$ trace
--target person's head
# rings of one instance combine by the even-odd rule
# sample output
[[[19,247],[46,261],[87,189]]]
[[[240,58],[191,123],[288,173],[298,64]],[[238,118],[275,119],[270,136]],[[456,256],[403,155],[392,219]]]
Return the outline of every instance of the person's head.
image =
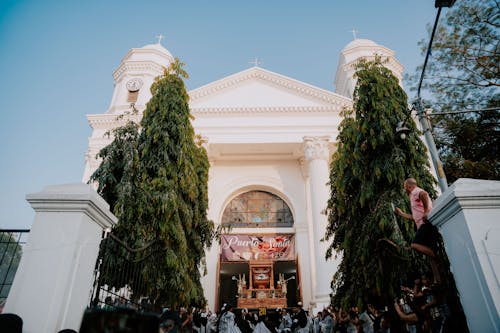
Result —
[[[407,194],[409,194],[417,187],[417,183],[415,179],[413,178],[407,178],[404,182],[404,189]]]
[[[173,329],[175,325],[173,321],[174,320],[168,319],[166,321],[160,324],[160,331],[161,333],[165,333],[169,332]]]
[[[367,307],[367,309],[370,313],[375,314],[376,312],[376,311],[373,305],[372,304],[368,304]]]

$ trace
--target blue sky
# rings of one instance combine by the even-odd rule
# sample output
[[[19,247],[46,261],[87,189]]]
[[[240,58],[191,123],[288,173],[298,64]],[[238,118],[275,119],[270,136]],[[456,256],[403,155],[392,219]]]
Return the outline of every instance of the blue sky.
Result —
[[[436,13],[433,0],[283,1],[275,0],[233,1],[148,1],[104,1],[0,0],[0,125],[0,228],[31,228],[34,212],[25,200],[26,194],[38,192],[48,185],[81,182],[85,155],[91,130],[85,115],[104,113],[108,108],[113,92],[112,74],[129,49],[156,42],[155,36],[161,33],[166,36],[162,43],[172,54],[185,62],[190,78],[186,83],[189,90],[250,67],[249,61],[256,57],[263,60],[261,67],[328,90],[333,90],[333,81],[340,51],[353,37],[350,30],[356,28],[359,38],[367,38],[396,51],[396,56],[408,72],[413,72],[415,67],[424,61],[416,42],[426,36],[426,24],[433,23]]]

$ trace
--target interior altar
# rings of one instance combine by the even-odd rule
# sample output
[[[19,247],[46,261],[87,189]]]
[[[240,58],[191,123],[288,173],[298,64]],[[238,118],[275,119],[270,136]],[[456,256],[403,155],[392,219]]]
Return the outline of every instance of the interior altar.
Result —
[[[287,307],[286,286],[287,282],[284,278],[284,274],[279,274],[279,278],[276,284],[277,288],[275,286],[273,267],[273,261],[249,261],[249,272],[248,287],[247,283],[245,274],[239,276],[236,280],[238,281],[238,295],[237,308],[258,308],[263,307],[270,308]]]

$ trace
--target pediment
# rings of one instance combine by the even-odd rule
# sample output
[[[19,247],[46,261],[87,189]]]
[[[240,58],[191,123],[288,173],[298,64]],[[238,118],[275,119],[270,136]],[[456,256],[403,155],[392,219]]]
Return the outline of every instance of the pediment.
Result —
[[[258,67],[254,67],[190,91],[190,106],[193,111],[199,110],[220,109],[321,109],[341,108],[352,104],[351,100],[343,96],[296,80]]]

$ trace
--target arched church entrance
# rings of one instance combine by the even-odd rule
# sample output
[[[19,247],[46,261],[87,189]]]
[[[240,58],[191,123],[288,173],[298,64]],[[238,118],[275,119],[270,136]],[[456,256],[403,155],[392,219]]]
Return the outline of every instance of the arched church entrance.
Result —
[[[265,308],[270,309],[290,307],[300,299],[299,276],[294,233],[290,231],[294,223],[292,212],[286,202],[278,196],[272,193],[264,191],[250,191],[239,195],[232,199],[223,212],[221,224],[230,230],[221,236],[221,252],[219,260],[218,281],[219,290],[217,302],[219,306],[225,303],[231,303],[238,308],[257,309]]]

